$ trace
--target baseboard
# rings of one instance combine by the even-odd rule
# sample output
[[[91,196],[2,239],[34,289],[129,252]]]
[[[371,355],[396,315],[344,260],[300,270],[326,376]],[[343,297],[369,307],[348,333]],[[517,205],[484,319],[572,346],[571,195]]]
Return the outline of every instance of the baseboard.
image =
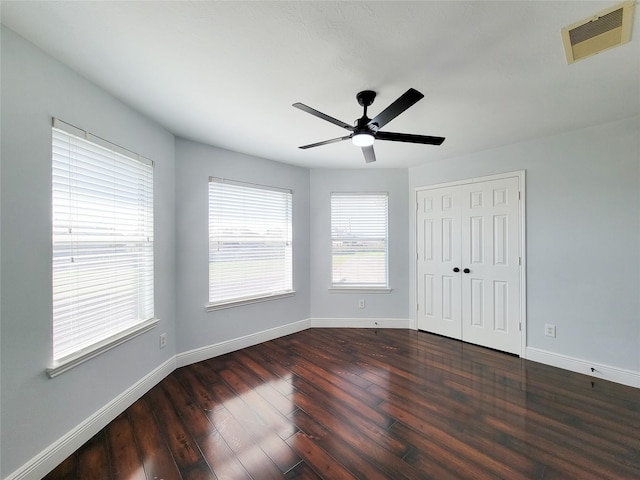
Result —
[[[110,402],[55,442],[46,448],[28,462],[8,476],[5,480],[26,480],[41,479],[107,425],[121,413],[172,372],[175,368],[175,357],[172,357],[148,374]]]
[[[410,319],[408,318],[397,319],[389,318],[310,318],[310,324],[311,328],[387,328],[408,329],[410,326]]]
[[[526,347],[526,359],[583,374],[633,387],[640,388],[640,372],[633,371],[596,363],[544,350],[531,347]]]
[[[184,352],[176,355],[176,364],[178,368],[184,366],[255,345],[301,331],[310,328],[405,328],[409,328],[410,319],[368,318],[312,318],[258,332],[245,336]]]
[[[180,353],[176,355],[176,366],[180,367],[195,363],[238,350],[304,330],[310,328],[310,321],[307,319],[266,330],[230,340]]]

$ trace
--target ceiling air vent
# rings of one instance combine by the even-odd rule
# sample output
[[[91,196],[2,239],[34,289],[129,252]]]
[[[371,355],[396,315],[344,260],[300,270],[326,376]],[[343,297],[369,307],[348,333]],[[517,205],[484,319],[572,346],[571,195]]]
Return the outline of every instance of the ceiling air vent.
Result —
[[[567,60],[569,64],[584,58],[625,43],[630,40],[633,15],[634,2],[630,1],[602,11],[589,18],[566,27],[561,30]]]

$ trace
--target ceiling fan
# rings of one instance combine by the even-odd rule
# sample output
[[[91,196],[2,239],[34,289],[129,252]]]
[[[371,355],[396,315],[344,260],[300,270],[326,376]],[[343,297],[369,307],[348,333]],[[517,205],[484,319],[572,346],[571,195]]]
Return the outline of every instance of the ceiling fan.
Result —
[[[410,88],[384,110],[372,119],[367,117],[367,109],[374,101],[377,92],[369,90],[360,91],[356,96],[358,103],[364,107],[364,113],[362,117],[356,120],[353,126],[327,115],[299,102],[292,105],[297,108],[352,132],[349,135],[298,147],[302,149],[306,149],[351,139],[353,144],[361,147],[367,163],[375,162],[376,158],[373,145],[375,139],[382,140],[437,145],[441,145],[445,138],[439,137],[409,134],[380,131],[381,128],[424,97],[422,93],[414,89]]]

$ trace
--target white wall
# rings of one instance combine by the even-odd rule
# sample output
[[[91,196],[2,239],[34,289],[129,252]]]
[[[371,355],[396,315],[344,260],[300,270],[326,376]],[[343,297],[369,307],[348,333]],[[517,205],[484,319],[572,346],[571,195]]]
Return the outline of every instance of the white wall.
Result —
[[[1,138],[1,274],[2,292],[1,315],[1,377],[2,465],[0,475],[3,479],[46,447],[57,440],[175,354],[175,344],[171,340],[164,350],[159,350],[158,333],[165,332],[174,337],[175,306],[174,139],[172,135],[42,52],[8,29],[2,26],[1,49]],[[53,115],[137,152],[155,161],[155,311],[160,320],[160,326],[53,379],[48,378],[45,372],[52,360],[51,317],[51,119]]]
[[[176,195],[178,264],[177,275],[178,352],[185,352],[300,321],[309,319],[309,170],[242,154],[185,140],[178,139],[176,143]],[[220,177],[246,182],[279,187],[293,190],[294,287],[296,294],[290,297],[210,312],[205,311],[208,300],[208,180],[210,176]]]
[[[409,188],[522,169],[526,169],[527,315],[527,341],[529,347],[640,373],[640,117],[627,120],[412,168],[409,172]],[[544,323],[556,324],[557,338],[544,337]]]
[[[310,266],[311,278],[311,317],[317,319],[370,318],[409,319],[409,237],[409,202],[407,169],[355,169],[351,170],[323,169],[313,169],[311,173],[311,249],[312,253]],[[333,293],[328,290],[331,280],[331,263],[330,196],[331,192],[383,192],[389,192],[389,277],[391,293]],[[358,299],[365,299],[366,309],[358,309]]]

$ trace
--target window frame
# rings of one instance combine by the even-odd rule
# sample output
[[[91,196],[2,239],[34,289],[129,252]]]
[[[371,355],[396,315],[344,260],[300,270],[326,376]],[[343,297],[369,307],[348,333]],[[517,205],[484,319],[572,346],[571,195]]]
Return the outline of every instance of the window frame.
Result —
[[[330,203],[329,207],[330,213],[330,249],[331,255],[329,276],[330,274],[329,292],[334,293],[390,293],[392,290],[390,283],[389,270],[389,192],[383,191],[368,191],[356,192],[334,191],[330,193]],[[384,197],[386,203],[385,208],[385,226],[384,249],[384,272],[385,280],[384,285],[369,285],[355,282],[343,283],[334,282],[334,263],[335,257],[334,242],[345,237],[334,235],[334,198],[341,197],[371,197],[374,196]]]
[[[289,297],[295,295],[294,255],[293,228],[293,190],[279,187],[252,183],[210,176],[208,186],[208,253],[209,257],[208,266],[208,302],[205,309],[210,312],[223,309]],[[216,185],[228,187],[238,187],[236,203],[239,203],[241,198],[246,200],[245,195],[248,190],[268,192],[276,196],[284,194],[287,206],[284,210],[287,218],[283,220],[286,224],[286,238],[277,240],[266,237],[255,237],[266,241],[285,242],[285,249],[283,261],[285,267],[289,264],[289,270],[281,279],[284,288],[252,294],[247,294],[213,300],[211,295],[212,289],[212,244],[214,236],[212,232],[212,190]],[[244,225],[243,220],[236,220]]]
[[[51,189],[52,237],[51,241],[52,295],[52,363],[45,371],[52,378],[155,327],[159,321],[155,316],[154,241],[154,165],[152,161],[104,139],[53,117],[51,135]],[[87,311],[75,317],[64,314],[64,306],[80,305],[89,299],[96,303],[107,292],[115,292],[117,288],[125,289],[135,307],[130,307],[124,316],[110,315],[103,321]],[[106,219],[99,213],[92,213],[97,216],[86,222],[80,222],[81,211],[99,212],[93,208],[103,208],[107,205],[131,212],[131,198],[135,198],[136,226],[122,227],[125,213],[113,216],[110,234],[102,233],[108,227],[96,228],[95,219]],[[96,262],[96,248],[102,254],[118,256],[122,244],[127,244],[127,259],[114,261],[110,258],[107,268],[97,276],[101,281],[90,288],[86,259]],[[113,185],[119,185],[117,176],[132,172],[136,181],[125,191],[135,195],[118,199],[115,192],[106,194],[98,182],[113,181]],[[113,273],[121,271],[119,265],[128,265],[127,269],[136,271],[138,275],[124,286],[116,284]],[[70,271],[80,279],[80,283],[70,288],[65,287],[63,270],[68,270],[60,259],[69,258],[67,265],[77,263]],[[73,334],[64,332],[65,328],[92,328],[96,325],[103,328],[76,338],[73,347]],[[80,288],[97,290],[88,296],[80,297]],[[112,176],[104,173],[105,165],[119,172]],[[92,201],[90,206],[87,195],[82,196],[81,191],[93,194],[92,200],[98,198],[99,202]],[[81,162],[87,175],[76,173]],[[127,235],[138,235],[139,240],[128,240]],[[69,154],[59,149],[68,144]],[[56,340],[56,329],[62,333]],[[72,144],[77,151],[72,154]],[[56,356],[56,348],[61,350]]]

